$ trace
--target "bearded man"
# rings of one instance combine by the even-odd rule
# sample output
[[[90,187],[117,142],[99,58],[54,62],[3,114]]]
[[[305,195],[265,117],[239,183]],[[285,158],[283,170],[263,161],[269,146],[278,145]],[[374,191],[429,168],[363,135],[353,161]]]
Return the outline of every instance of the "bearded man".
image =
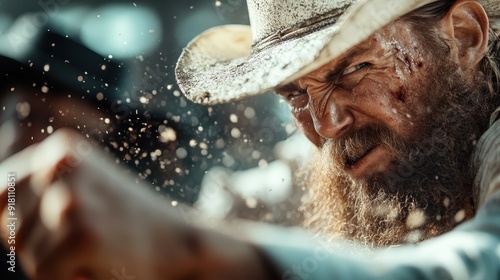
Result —
[[[177,77],[181,88],[192,101],[207,104],[227,102],[273,89],[289,102],[298,126],[319,150],[302,176],[309,191],[304,199],[305,225],[326,237],[338,236],[370,246],[398,245],[409,242],[421,243],[376,253],[376,258],[346,256],[344,251],[331,252],[304,234],[291,234],[291,230],[272,228],[261,231],[257,241],[249,243],[187,225],[176,217],[180,208],[167,207],[150,195],[131,187],[126,177],[111,176],[120,172],[90,152],[81,157],[77,147],[85,142],[69,131],[60,132],[40,144],[11,157],[0,165],[0,174],[6,178],[9,170],[18,170],[20,218],[31,222],[19,230],[20,254],[29,274],[41,279],[106,278],[111,270],[116,278],[117,269],[143,279],[498,279],[500,275],[500,125],[498,119],[500,110],[498,54],[500,46],[494,29],[500,6],[497,1],[451,0],[420,0],[252,1],[248,0],[252,28],[240,26],[225,26],[206,31],[187,46],[177,65]],[[57,166],[79,156],[79,160],[72,173],[58,176]],[[1,193],[5,217],[7,191]],[[28,160],[34,163],[28,169],[19,164]],[[244,232],[251,237],[255,231],[253,227]]]
[[[395,21],[343,53],[338,49],[346,49],[356,39],[347,37],[344,41],[337,42],[351,20],[362,27],[358,32],[372,28],[369,23],[358,22],[351,16],[335,35],[329,51],[340,54],[316,70],[297,79],[292,78],[314,68],[310,64],[298,73],[280,82],[275,91],[289,102],[298,125],[320,151],[305,174],[305,187],[310,190],[304,206],[306,218],[305,224],[327,236],[335,235],[374,245],[387,245],[427,239],[449,231],[459,223],[473,217],[480,202],[474,193],[473,182],[476,173],[469,160],[479,138],[488,128],[491,114],[499,106],[498,81],[498,53],[500,44],[493,28],[488,29],[488,19],[479,3],[468,1],[428,1],[433,2]],[[303,35],[307,30],[318,29],[327,24],[333,14],[341,15],[349,5],[317,3],[320,5],[334,5],[333,11],[306,20],[286,30],[269,31],[271,25],[262,27],[257,20],[274,19],[269,13],[279,13],[284,10],[293,11],[292,4],[281,1],[271,5],[250,3],[251,17],[261,29],[254,32],[257,38],[247,66],[202,66],[202,70],[194,69],[196,59],[208,60],[210,45],[216,36],[230,36],[238,27],[227,27],[227,31],[211,30],[193,42],[179,62],[178,73],[180,84],[191,99],[205,103],[222,102],[240,95],[250,95],[255,86],[266,87],[284,74],[270,72],[282,65],[283,70],[297,66],[308,58],[280,56],[284,61],[274,62],[273,68],[253,72],[269,74],[257,82],[251,78],[238,87],[228,88],[201,82],[214,73],[228,79],[224,71],[230,69],[237,74],[227,84],[241,83],[242,69],[256,63],[260,53],[271,53],[273,48],[291,48],[285,45],[315,35]],[[380,9],[374,19],[384,21],[378,17],[386,10]],[[489,9],[498,8],[491,3],[486,3]],[[272,34],[265,39],[259,32]],[[309,13],[320,13],[319,7]],[[316,60],[313,64],[322,65]]]

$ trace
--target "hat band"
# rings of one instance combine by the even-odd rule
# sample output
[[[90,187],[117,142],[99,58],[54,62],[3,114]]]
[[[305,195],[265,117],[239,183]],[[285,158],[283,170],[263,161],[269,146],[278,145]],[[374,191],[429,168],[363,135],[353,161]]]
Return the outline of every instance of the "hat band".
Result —
[[[254,52],[262,51],[264,49],[268,48],[285,41],[301,37],[319,30],[332,25],[336,23],[338,19],[345,11],[350,5],[346,5],[335,9],[327,13],[313,18],[294,26],[277,31],[273,33],[267,37],[254,44],[253,47]]]

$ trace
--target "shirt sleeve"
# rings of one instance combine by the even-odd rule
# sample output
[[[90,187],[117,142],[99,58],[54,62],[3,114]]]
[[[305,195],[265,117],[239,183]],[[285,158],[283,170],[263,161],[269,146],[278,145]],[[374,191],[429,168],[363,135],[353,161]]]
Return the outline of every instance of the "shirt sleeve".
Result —
[[[331,243],[322,243],[303,232],[302,235],[278,228],[271,234],[265,234],[268,238],[266,244],[261,243],[261,248],[278,268],[281,279],[295,280],[310,279],[320,280],[333,279],[430,279],[442,280],[479,279],[500,280],[500,121],[496,121],[478,143],[475,159],[478,170],[476,182],[479,208],[475,217],[459,226],[449,233],[414,246],[405,246],[376,252],[372,255],[352,256],[352,252],[359,250],[350,246],[332,247]]]
[[[278,269],[281,279],[295,280],[310,279],[322,280],[331,279],[416,279],[456,280],[465,279],[489,279],[496,280],[500,279],[500,193],[498,192],[486,201],[474,219],[461,225],[451,232],[440,237],[427,241],[415,246],[407,246],[376,252],[368,256],[353,256],[352,252],[360,249],[348,245],[338,246],[320,242],[305,233],[299,234],[293,234],[283,229],[276,229],[267,240],[265,244],[259,244],[261,248]],[[272,240],[278,236],[280,240]]]
[[[474,160],[474,165],[476,166],[477,174],[475,182],[476,196],[476,200],[479,206],[485,201],[487,197],[500,190],[500,121],[496,121],[478,142]]]

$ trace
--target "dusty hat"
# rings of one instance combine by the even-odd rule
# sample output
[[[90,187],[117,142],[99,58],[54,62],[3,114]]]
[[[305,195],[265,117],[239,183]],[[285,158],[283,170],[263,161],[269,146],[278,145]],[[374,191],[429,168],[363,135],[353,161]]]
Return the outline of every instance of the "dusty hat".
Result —
[[[396,19],[435,0],[301,0],[247,0],[251,27],[244,25],[226,25],[209,29],[191,41],[179,58],[176,69],[176,78],[181,89],[188,98],[196,103],[209,104],[224,103],[265,92],[281,84],[285,84],[318,68],[367,38],[377,30]],[[491,18],[500,16],[500,5],[498,0],[479,0]]]

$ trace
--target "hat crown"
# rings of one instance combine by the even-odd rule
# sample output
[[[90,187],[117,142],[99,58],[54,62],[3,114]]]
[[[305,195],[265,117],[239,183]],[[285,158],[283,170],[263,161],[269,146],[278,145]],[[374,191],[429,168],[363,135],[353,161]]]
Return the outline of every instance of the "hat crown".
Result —
[[[357,0],[355,0],[271,0],[247,0],[250,22],[252,28],[254,44],[269,36],[289,27],[299,24],[324,14],[335,9],[351,4]]]

